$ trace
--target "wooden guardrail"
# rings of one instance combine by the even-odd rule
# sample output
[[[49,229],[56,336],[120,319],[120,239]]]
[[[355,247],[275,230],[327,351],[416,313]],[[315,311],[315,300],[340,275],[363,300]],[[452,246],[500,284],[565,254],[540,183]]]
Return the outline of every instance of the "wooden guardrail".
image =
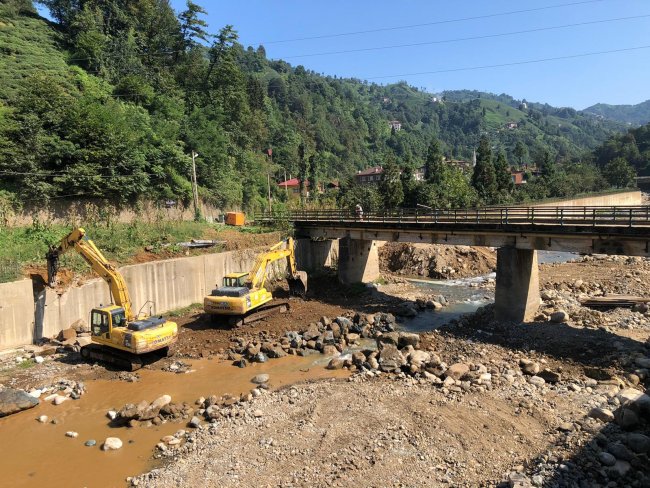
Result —
[[[317,210],[301,210],[282,213],[267,213],[255,215],[255,220],[262,223],[267,222],[285,221],[310,223],[329,222],[351,223],[355,222],[374,223],[424,223],[435,224],[492,225],[502,226],[517,225],[528,225],[585,226],[596,227],[601,226],[650,227],[650,206],[616,206],[612,207],[596,206],[581,206],[579,207],[488,207],[468,209],[400,209],[388,211],[370,212],[357,215],[354,211],[346,209]]]

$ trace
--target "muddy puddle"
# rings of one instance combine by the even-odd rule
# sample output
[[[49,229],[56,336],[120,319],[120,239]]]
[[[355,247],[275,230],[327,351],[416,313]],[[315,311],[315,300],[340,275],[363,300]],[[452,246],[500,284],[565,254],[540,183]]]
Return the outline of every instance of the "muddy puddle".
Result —
[[[140,380],[134,383],[112,380],[94,380],[86,382],[87,393],[78,400],[65,402],[58,406],[43,403],[35,408],[0,420],[0,472],[2,476],[0,486],[15,487],[122,487],[126,485],[125,478],[144,472],[155,466],[152,456],[155,446],[163,436],[172,434],[186,426],[186,421],[145,428],[110,428],[106,412],[111,409],[118,409],[127,403],[137,403],[143,400],[151,401],[164,394],[170,394],[174,402],[187,402],[193,405],[196,399],[202,396],[230,394],[235,395],[249,391],[255,386],[249,380],[258,373],[270,374],[270,386],[274,389],[290,384],[308,380],[348,376],[347,370],[330,371],[324,368],[325,358],[319,354],[309,357],[290,356],[239,369],[226,362],[205,359],[191,362],[193,373],[179,374],[144,369],[139,371]],[[100,451],[100,444],[108,436],[119,437],[125,444],[119,451]],[[41,423],[36,420],[41,414],[58,420],[58,424]],[[76,431],[80,435],[75,439],[66,437],[66,431]],[[85,447],[84,442],[91,439],[97,440],[97,446]]]

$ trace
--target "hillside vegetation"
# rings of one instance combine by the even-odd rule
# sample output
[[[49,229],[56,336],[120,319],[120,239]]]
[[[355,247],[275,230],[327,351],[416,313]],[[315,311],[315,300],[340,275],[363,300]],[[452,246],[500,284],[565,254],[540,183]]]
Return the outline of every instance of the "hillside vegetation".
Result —
[[[601,116],[607,119],[633,125],[640,125],[650,123],[650,100],[634,105],[612,105],[600,103],[585,109],[583,112],[596,115]]]
[[[96,0],[43,0],[56,23],[39,18],[29,0],[6,0],[0,4],[0,81],[0,207],[28,202],[46,205],[52,199],[96,198],[124,205],[141,198],[157,201],[172,199],[187,204],[192,200],[190,153],[197,151],[196,168],[200,197],[222,208],[240,207],[256,211],[266,206],[267,174],[276,181],[290,174],[314,185],[334,179],[344,180],[365,166],[394,164],[408,173],[426,163],[432,141],[438,140],[435,156],[470,159],[482,136],[489,137],[494,156],[503,152],[500,165],[503,177],[509,170],[508,161],[517,165],[552,163],[566,166],[584,160],[585,156],[623,126],[569,109],[518,101],[509,96],[467,91],[444,92],[438,99],[403,82],[384,86],[360,80],[323,76],[280,60],[268,60],[263,46],[245,47],[238,43],[235,28],[227,25],[216,33],[205,24],[205,10],[190,1],[183,12],[175,12],[165,0],[102,1]],[[437,201],[447,195],[439,188],[418,189],[406,180],[405,200],[383,202],[392,205],[422,202],[451,205],[493,201],[473,194],[468,175],[453,175],[450,180],[439,179],[437,185],[448,184],[456,197]],[[604,186],[601,179],[598,184],[578,189],[564,185],[564,193]],[[389,120],[399,120],[402,131],[390,130]],[[273,188],[275,202],[284,199],[284,193]],[[510,190],[498,200],[514,198]]]

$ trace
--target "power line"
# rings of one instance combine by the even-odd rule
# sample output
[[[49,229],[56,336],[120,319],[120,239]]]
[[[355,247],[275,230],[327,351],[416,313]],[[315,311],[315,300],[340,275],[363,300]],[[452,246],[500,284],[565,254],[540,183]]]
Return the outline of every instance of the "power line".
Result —
[[[555,57],[521,61],[506,63],[468,67],[446,69],[422,72],[400,74],[394,75],[385,75],[365,78],[368,80],[412,76],[416,76],[428,74],[436,74],[453,72],[478,70],[503,67],[540,63],[561,60],[608,54],[632,51],[646,49],[650,48],[650,45],[618,49],[612,50],[600,51]]]
[[[251,43],[251,45],[264,45],[293,42],[316,39],[332,38],[378,32],[410,29],[419,27],[463,22],[473,20],[520,14],[579,5],[597,3],[611,0],[585,0],[583,1],[561,4],[557,4],[548,6],[529,9],[524,9],[498,13],[488,14],[477,16],[415,24],[400,26],[396,26],[360,31],[331,34],[327,34],[316,36],[292,39],[263,42]],[[142,57],[157,56],[167,56],[187,52],[186,50],[172,50],[168,51],[143,53],[134,53],[133,55]],[[98,58],[93,57],[75,58],[67,58],[67,62],[78,61],[90,61]],[[120,54],[103,54],[102,57],[120,57]],[[321,54],[290,56],[295,57],[316,56],[330,53]],[[202,49],[209,47],[201,44]],[[456,40],[451,40],[443,42],[453,42]]]
[[[261,45],[295,42],[310,40],[340,37],[390,31],[401,30],[437,25],[463,22],[467,21],[491,18],[502,16],[517,15],[515,14],[534,12],[580,5],[598,3],[609,0],[586,0],[576,2],[550,5],[548,6],[497,13],[481,15],[423,23],[364,30],[340,33],[305,37],[255,43]]]
[[[545,27],[516,31],[459,38],[447,39],[404,44],[363,48],[335,51],[287,56],[281,56],[285,59],[289,59],[353,53],[362,52],[378,51],[382,50],[440,44],[503,37],[516,35],[575,27],[629,20],[641,19],[650,17],[650,13],[645,15],[633,16],[599,20]]]
[[[323,82],[351,80],[374,80],[431,74],[436,74],[465,71],[470,71],[513,66],[548,62],[560,60],[626,52],[646,49],[650,48],[650,45],[639,46],[610,50],[589,52],[563,56],[518,61],[498,64],[453,68],[421,72],[385,75],[361,78],[340,78],[336,79],[330,78],[325,78]],[[137,96],[137,94],[108,94],[107,97],[120,98]],[[187,93],[202,93],[209,92],[209,89],[204,89],[183,90]],[[306,82],[303,86],[322,85],[322,82]]]

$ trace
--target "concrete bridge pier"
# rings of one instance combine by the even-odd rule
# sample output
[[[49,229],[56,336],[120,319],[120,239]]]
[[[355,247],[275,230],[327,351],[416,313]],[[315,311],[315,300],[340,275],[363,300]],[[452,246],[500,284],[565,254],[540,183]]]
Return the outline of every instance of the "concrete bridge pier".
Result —
[[[372,282],[380,278],[379,263],[377,241],[371,240],[352,239],[349,237],[339,239],[339,256],[338,271],[339,279],[343,284],[364,283]]]
[[[541,303],[539,284],[537,251],[504,247],[497,249],[497,269],[495,299],[495,318],[502,321],[521,322],[532,321]]]

